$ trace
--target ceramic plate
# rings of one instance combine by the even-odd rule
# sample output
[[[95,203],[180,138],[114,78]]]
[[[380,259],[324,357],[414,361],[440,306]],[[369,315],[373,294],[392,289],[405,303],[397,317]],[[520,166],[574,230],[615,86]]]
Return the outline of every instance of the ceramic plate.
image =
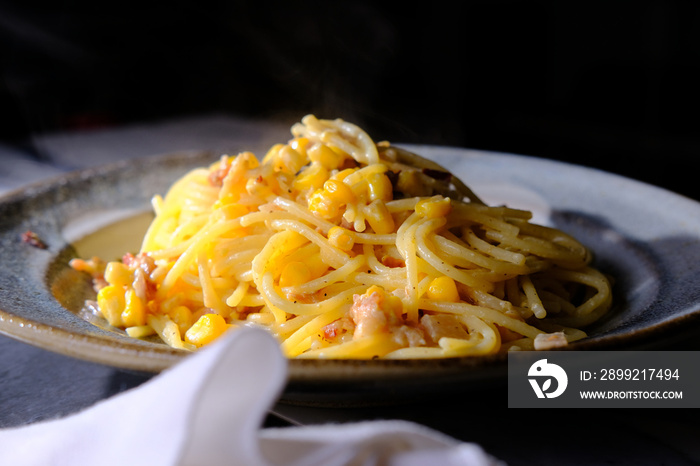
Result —
[[[588,330],[589,338],[570,346],[574,349],[634,348],[673,337],[675,329],[696,324],[700,311],[700,287],[696,286],[696,277],[700,276],[700,204],[683,197],[639,182],[592,169],[537,158],[433,146],[405,146],[415,152],[448,167],[487,202],[532,210],[537,221],[568,231],[594,251],[596,266],[615,277],[615,305],[607,317]],[[155,373],[187,356],[158,342],[131,339],[124,334],[94,325],[81,316],[83,300],[94,297],[88,278],[68,268],[69,259],[97,254],[108,260],[138,248],[140,238],[150,219],[150,199],[154,194],[165,193],[171,183],[193,167],[207,165],[218,158],[210,153],[164,155],[73,173],[8,194],[0,202],[0,332],[23,341],[64,354],[125,369]],[[282,398],[295,403],[349,403],[381,397],[417,396],[428,391],[456,389],[493,383],[506,374],[505,356],[399,361],[290,361],[289,384]],[[41,249],[22,241],[22,234],[33,231],[46,247]]]

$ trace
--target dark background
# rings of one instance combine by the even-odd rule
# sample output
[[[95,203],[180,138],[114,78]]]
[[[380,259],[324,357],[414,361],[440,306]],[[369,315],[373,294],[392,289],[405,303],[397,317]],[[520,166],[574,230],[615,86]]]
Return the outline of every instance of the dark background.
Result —
[[[0,2],[0,141],[22,146],[32,134],[89,129],[182,116],[216,113],[294,121],[309,112],[324,118],[340,117],[363,126],[375,140],[453,145],[553,158],[614,171],[700,199],[693,166],[700,146],[697,85],[700,77],[700,2],[675,0],[607,1],[552,1],[484,0],[480,1],[402,3],[362,1],[257,2],[253,1],[149,3],[64,1],[41,7]]]

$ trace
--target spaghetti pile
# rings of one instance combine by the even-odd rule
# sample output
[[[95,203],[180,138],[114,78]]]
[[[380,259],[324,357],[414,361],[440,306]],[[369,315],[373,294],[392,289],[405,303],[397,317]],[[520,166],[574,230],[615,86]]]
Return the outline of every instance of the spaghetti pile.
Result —
[[[278,338],[287,357],[322,358],[430,358],[488,354],[511,349],[549,349],[587,336],[580,328],[597,320],[611,307],[610,281],[590,264],[592,255],[582,244],[562,231],[530,223],[531,212],[500,206],[488,206],[443,168],[387,143],[375,143],[361,128],[342,120],[324,120],[308,115],[291,128],[292,140],[273,146],[261,161],[249,152],[222,157],[210,166],[192,170],[176,182],[164,197],[153,198],[155,215],[138,254],[126,254],[122,260],[100,265],[99,260],[73,260],[73,268],[93,272],[98,293],[96,306],[109,323],[138,338],[156,334],[171,347],[193,350],[209,343],[230,328],[246,325],[263,326]]]

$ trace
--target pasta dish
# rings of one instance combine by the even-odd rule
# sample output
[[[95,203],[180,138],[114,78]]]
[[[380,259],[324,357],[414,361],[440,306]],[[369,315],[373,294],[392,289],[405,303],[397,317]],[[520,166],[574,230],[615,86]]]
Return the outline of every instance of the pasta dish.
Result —
[[[592,253],[573,237],[558,229],[531,223],[532,212],[504,206],[490,206],[440,165],[385,142],[375,143],[362,128],[340,119],[326,121],[309,114],[291,128],[291,140],[273,146],[260,160],[251,152],[223,156],[209,166],[194,169],[175,182],[165,194],[153,197],[154,218],[138,251],[127,252],[121,260],[106,262],[98,258],[72,260],[71,267],[91,274],[98,298],[89,304],[111,325],[138,339],[155,335],[174,348],[192,351],[213,341],[229,329],[251,325],[264,327],[278,339],[285,354],[291,358],[440,358],[559,347],[587,336],[582,329],[604,316],[612,302],[610,279],[591,265]]]

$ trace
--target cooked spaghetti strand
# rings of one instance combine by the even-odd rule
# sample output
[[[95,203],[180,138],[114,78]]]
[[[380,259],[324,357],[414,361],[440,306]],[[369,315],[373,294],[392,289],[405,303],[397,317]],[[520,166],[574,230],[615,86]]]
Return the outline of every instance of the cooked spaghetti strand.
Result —
[[[310,114],[292,127],[290,141],[273,145],[260,160],[251,152],[222,156],[208,167],[195,168],[151,200],[155,215],[136,255],[127,253],[121,261],[110,262],[102,275],[96,274],[98,306],[111,325],[126,328],[133,337],[155,334],[172,347],[190,351],[210,342],[229,329],[248,324],[267,328],[279,341],[284,352],[289,358],[431,358],[477,356],[515,349],[538,349],[542,340],[564,344],[587,337],[582,328],[600,319],[612,305],[610,280],[592,265],[591,251],[564,231],[531,223],[532,212],[504,206],[488,206],[463,183],[438,164],[386,143],[376,144],[360,127],[342,120],[322,120]]]

